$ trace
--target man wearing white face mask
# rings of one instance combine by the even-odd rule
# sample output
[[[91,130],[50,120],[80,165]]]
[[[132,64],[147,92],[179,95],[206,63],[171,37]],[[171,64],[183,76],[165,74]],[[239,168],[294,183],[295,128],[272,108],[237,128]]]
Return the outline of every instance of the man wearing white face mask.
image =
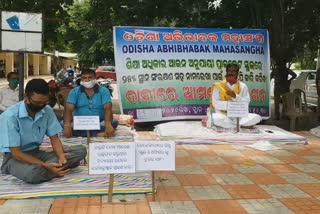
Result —
[[[76,87],[69,92],[64,111],[64,137],[79,136],[86,136],[86,132],[77,130],[73,131],[72,126],[72,113],[74,117],[75,116],[99,116],[101,123],[101,131],[92,131],[91,134],[93,136],[110,137],[114,135],[114,130],[117,126],[117,121],[113,121],[112,107],[111,96],[109,91],[107,88],[99,86],[96,82],[96,78],[95,71],[90,69],[82,71],[81,75],[81,79],[80,86]]]

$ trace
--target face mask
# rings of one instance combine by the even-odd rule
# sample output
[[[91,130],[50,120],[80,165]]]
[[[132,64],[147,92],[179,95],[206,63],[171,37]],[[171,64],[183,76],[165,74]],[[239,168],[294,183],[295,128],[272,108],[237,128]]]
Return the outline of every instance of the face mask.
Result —
[[[19,80],[13,79],[9,81],[9,83],[12,87],[16,88],[18,86],[19,82]]]
[[[226,76],[227,83],[228,82],[231,84],[235,84],[237,81],[237,77],[235,76]]]
[[[46,105],[40,105],[42,106],[31,104],[33,103],[29,103],[28,105],[27,103],[27,107],[33,112],[36,113],[42,110]]]
[[[86,88],[93,88],[96,83],[96,80],[91,80],[93,81],[84,82],[86,81],[81,81],[80,84]]]

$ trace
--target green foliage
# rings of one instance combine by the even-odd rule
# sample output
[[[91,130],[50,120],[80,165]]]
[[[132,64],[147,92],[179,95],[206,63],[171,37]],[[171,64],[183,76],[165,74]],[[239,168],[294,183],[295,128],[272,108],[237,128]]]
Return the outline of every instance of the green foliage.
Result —
[[[271,56],[276,65],[282,65],[305,56],[304,52],[307,50],[311,58],[315,56],[319,43],[320,20],[320,1],[304,0],[222,0],[219,8],[210,7],[208,0],[177,0],[173,1],[169,0],[88,0],[83,3],[73,5],[69,10],[70,22],[64,24],[58,29],[65,41],[69,41],[65,48],[79,53],[81,63],[88,66],[100,64],[105,60],[113,63],[113,49],[112,26],[149,26],[215,28],[268,28],[270,35]],[[309,62],[305,66],[313,66]]]

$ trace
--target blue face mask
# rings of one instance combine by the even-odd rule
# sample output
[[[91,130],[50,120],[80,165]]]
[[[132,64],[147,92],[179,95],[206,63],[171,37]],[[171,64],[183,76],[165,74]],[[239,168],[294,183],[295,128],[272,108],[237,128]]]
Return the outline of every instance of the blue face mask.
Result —
[[[15,88],[18,86],[19,82],[19,80],[13,79],[9,81],[9,84]]]

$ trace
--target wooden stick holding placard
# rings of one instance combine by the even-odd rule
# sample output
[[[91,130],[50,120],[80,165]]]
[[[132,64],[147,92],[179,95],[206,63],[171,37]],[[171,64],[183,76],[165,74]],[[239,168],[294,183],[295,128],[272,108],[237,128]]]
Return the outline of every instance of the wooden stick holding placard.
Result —
[[[108,197],[108,202],[111,203],[112,203],[113,189],[114,178],[114,174],[110,174],[109,177],[109,182]]]
[[[151,172],[152,176],[152,200],[155,201],[155,172],[153,171]]]
[[[240,131],[240,119],[238,116],[236,119],[236,123],[237,129],[236,133],[239,133]]]
[[[90,130],[86,130],[87,143],[89,144],[91,142],[90,135]]]

